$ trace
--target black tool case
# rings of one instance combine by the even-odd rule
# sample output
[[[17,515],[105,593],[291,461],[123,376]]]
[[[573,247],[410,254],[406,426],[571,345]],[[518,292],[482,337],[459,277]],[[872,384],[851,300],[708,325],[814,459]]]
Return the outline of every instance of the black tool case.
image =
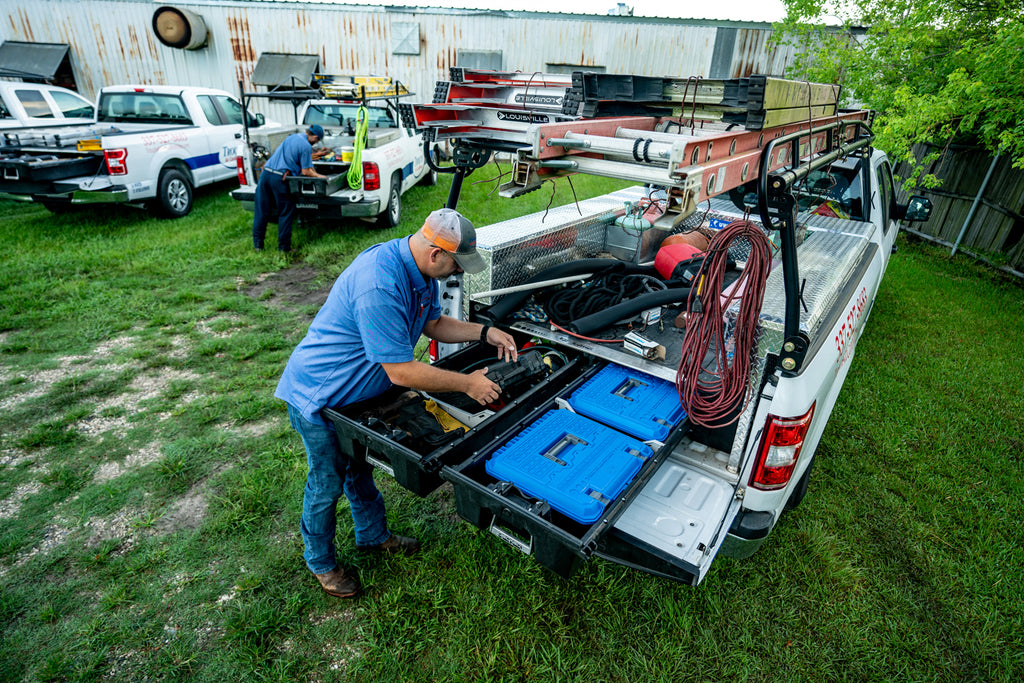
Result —
[[[502,431],[494,437],[474,442],[473,449],[461,463],[444,466],[440,475],[453,484],[458,515],[480,529],[487,529],[509,545],[533,556],[539,563],[563,577],[569,576],[598,549],[600,539],[610,530],[619,516],[659,467],[663,459],[684,437],[688,423],[684,421],[675,427],[661,447],[657,447],[633,478],[615,498],[609,501],[596,521],[585,525],[555,510],[545,501],[531,497],[510,482],[499,480],[488,474],[487,461],[503,446],[551,411],[565,406],[564,400],[599,372],[605,364],[590,364],[569,381],[560,381],[556,390],[545,392],[550,398],[524,403],[505,416],[497,425]],[[548,386],[557,380],[552,376]]]
[[[442,484],[441,471],[443,467],[463,462],[469,455],[481,450],[509,429],[508,424],[515,421],[520,414],[538,404],[548,404],[564,385],[580,375],[588,360],[582,357],[568,357],[565,365],[555,370],[537,385],[528,389],[497,410],[482,409],[475,417],[480,421],[468,431],[433,449],[418,443],[410,443],[405,434],[379,420],[365,419],[365,415],[376,407],[392,403],[407,389],[394,387],[378,397],[339,409],[325,408],[322,412],[323,417],[334,425],[342,451],[351,457],[362,458],[391,476],[403,487],[424,497]],[[493,347],[475,343],[435,363],[438,367],[459,371],[495,360]]]
[[[314,197],[321,198],[330,196],[347,185],[347,176],[344,172],[332,175],[327,175],[323,177],[313,177],[298,175],[289,175],[285,181],[290,194],[297,197]]]
[[[20,183],[30,183],[35,184],[48,183],[64,179],[96,174],[100,170],[104,156],[100,153],[85,153],[72,156],[64,156],[53,154],[36,155],[6,152],[0,152],[0,176],[5,186],[5,191],[14,192],[19,190],[14,186]],[[30,191],[34,188],[28,188],[24,191]]]

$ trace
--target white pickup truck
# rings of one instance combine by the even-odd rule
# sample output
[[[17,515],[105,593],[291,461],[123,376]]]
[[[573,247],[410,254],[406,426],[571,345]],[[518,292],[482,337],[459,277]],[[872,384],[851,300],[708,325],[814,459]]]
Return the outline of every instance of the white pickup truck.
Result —
[[[422,135],[399,125],[397,86],[388,79],[378,79],[374,82],[385,84],[367,94],[362,90],[336,93],[336,97],[310,99],[302,103],[297,115],[301,125],[269,135],[256,131],[250,134],[250,143],[243,154],[243,166],[238,175],[242,186],[230,194],[248,210],[253,210],[255,189],[262,166],[284,138],[283,133],[301,131],[314,123],[324,127],[325,137],[316,147],[328,148],[328,156],[314,162],[314,168],[327,178],[290,177],[286,180],[300,216],[327,221],[351,217],[375,221],[382,227],[395,227],[401,220],[402,195],[419,182],[429,185],[436,184],[438,174],[425,163]],[[357,136],[363,136],[364,143],[359,166],[353,169],[352,158],[355,152]],[[359,128],[360,115],[365,116],[365,131]],[[390,90],[390,95],[372,93]]]
[[[98,202],[152,205],[162,214],[175,219],[191,212],[195,188],[237,176],[237,158],[243,130],[241,105],[228,93],[210,88],[143,85],[121,85],[102,88],[98,96],[95,124],[57,128],[32,128],[5,135],[0,151],[0,193],[39,202],[57,212],[73,205]],[[249,127],[264,126],[262,114],[250,117]]]
[[[74,91],[61,87],[44,84],[0,81],[0,133],[14,132],[19,129],[84,124],[95,122],[94,104]]]
[[[565,577],[592,556],[693,585],[703,580],[717,555],[745,558],[759,548],[786,511],[797,507],[808,488],[815,453],[848,371],[890,257],[901,220],[927,220],[931,207],[922,197],[897,205],[890,161],[872,145],[868,112],[837,113],[773,126],[684,121],[659,99],[676,85],[669,79],[628,83],[652,102],[618,101],[572,88],[577,100],[598,108],[611,103],[622,116],[557,118],[531,107],[527,125],[514,125],[516,111],[489,93],[515,85],[515,74],[462,76],[449,85],[460,102],[457,122],[445,102],[421,106],[416,122],[430,121],[437,138],[452,134],[457,160],[477,151],[477,166],[492,152],[517,147],[513,180],[501,187],[506,197],[536,188],[535,178],[582,171],[649,184],[477,229],[485,271],[443,283],[442,312],[512,329],[520,344],[519,364],[495,363],[492,351],[473,343],[435,361],[446,368],[466,372],[485,365],[503,388],[501,403],[482,407],[450,395],[429,397],[469,430],[445,438],[408,419],[409,396],[386,394],[378,404],[324,410],[337,429],[343,448],[393,475],[400,484],[422,496],[450,481],[460,516]],[[727,115],[790,116],[792,112],[762,112],[753,78],[732,86],[752,101],[722,106]],[[785,82],[803,112],[807,112],[808,84]],[[493,85],[482,98],[471,90],[488,77]],[[610,75],[615,92],[624,92],[622,77]],[[543,86],[544,76],[533,75],[528,87]],[[727,88],[705,94],[705,104]]]

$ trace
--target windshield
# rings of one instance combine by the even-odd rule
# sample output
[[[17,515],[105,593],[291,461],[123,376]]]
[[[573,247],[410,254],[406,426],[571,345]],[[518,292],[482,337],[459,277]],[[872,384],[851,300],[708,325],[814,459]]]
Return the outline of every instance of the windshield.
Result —
[[[97,121],[114,123],[123,122],[193,124],[179,95],[141,92],[102,93],[99,103],[97,114]]]
[[[353,134],[357,113],[360,108],[359,104],[332,103],[311,104],[305,112],[303,123],[307,125],[318,124],[326,128],[338,128],[345,129],[349,134]],[[383,107],[370,107],[366,107],[368,124],[370,128],[392,128],[396,125],[389,110]]]

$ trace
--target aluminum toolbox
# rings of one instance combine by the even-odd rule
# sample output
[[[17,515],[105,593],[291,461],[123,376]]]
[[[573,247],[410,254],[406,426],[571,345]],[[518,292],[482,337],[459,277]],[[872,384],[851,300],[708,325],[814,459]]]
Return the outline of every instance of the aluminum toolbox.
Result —
[[[500,481],[509,481],[527,495],[547,501],[554,509],[583,524],[593,523],[600,517],[608,503],[615,499],[652,455],[654,451],[646,444],[569,410],[550,410],[500,448],[485,463],[485,471]]]
[[[343,173],[333,174],[324,177],[288,176],[285,181],[291,195],[301,197],[328,197],[347,185],[347,176]]]
[[[541,386],[551,389],[557,383],[557,390],[543,392],[552,398],[544,401],[539,393],[532,402],[520,402],[520,407],[508,413],[500,422],[501,431],[495,438],[478,440],[461,463],[445,466],[441,471],[442,479],[452,482],[458,515],[480,529],[488,529],[506,543],[535,558],[541,564],[561,576],[569,577],[583,561],[594,553],[602,536],[606,534],[661,463],[663,459],[685,435],[687,422],[683,421],[670,433],[663,446],[653,452],[619,494],[609,499],[597,519],[590,523],[580,522],[554,508],[544,500],[531,496],[511,482],[498,479],[487,471],[487,461],[498,450],[551,411],[559,407],[572,393],[600,371],[601,364],[584,368],[576,377],[551,378]]]
[[[571,396],[569,402],[574,410],[607,425],[623,431],[639,439],[664,441],[672,430],[686,415],[680,403],[676,387],[670,382],[615,364],[609,364]]]
[[[403,487],[424,497],[442,484],[441,467],[463,461],[469,454],[491,442],[507,429],[507,423],[528,406],[548,401],[568,380],[579,375],[583,359],[576,359],[557,369],[544,381],[511,400],[498,412],[482,410],[475,416],[480,420],[470,430],[452,441],[432,450],[412,447],[404,438],[404,434],[395,431],[382,422],[362,418],[368,409],[393,401],[407,389],[395,387],[379,397],[337,410],[326,407],[321,414],[334,425],[342,451],[351,457],[364,458],[371,464],[394,478]],[[460,369],[493,358],[493,347],[474,344],[439,361],[436,365],[448,369]]]

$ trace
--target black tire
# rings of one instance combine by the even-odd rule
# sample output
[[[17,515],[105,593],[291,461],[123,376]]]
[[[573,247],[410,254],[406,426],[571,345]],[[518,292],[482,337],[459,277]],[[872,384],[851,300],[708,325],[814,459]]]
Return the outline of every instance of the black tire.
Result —
[[[428,171],[426,175],[424,175],[420,182],[421,185],[426,186],[435,186],[438,181],[438,172],[432,168],[428,167]]]
[[[52,200],[45,200],[40,202],[47,210],[56,215],[63,215],[72,213],[79,209],[80,205],[75,205],[68,201]]]
[[[192,183],[186,174],[177,169],[167,168],[162,171],[159,180],[157,198],[159,202],[161,214],[169,218],[179,218],[189,214],[193,205],[194,193]]]
[[[813,469],[814,460],[813,458],[801,478],[797,483],[794,489],[784,507],[784,511],[791,511],[796,509],[800,504],[804,498],[808,489],[810,476]]]
[[[397,173],[392,176],[388,197],[388,204],[384,211],[378,216],[377,221],[378,226],[382,228],[392,228],[397,226],[401,219],[401,176]]]

